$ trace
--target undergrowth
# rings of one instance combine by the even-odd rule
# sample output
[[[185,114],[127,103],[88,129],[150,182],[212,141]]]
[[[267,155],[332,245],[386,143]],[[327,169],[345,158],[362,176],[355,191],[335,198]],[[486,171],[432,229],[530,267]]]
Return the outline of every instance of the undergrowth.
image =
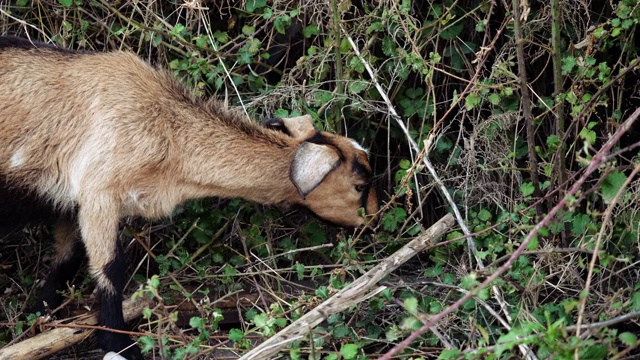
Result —
[[[188,202],[170,219],[154,223],[129,218],[120,231],[131,265],[127,293],[151,296],[155,303],[131,329],[149,358],[237,358],[326,299],[457,207],[461,223],[428,252],[418,255],[382,283],[386,289],[368,301],[333,316],[279,353],[282,359],[371,359],[383,356],[435,316],[438,320],[410,344],[396,349],[405,358],[475,359],[479,358],[582,359],[627,358],[638,355],[640,296],[640,233],[639,126],[621,127],[638,106],[638,27],[640,3],[634,0],[594,1],[374,1],[246,0],[241,2],[60,0],[0,2],[0,34],[17,35],[74,49],[97,51],[127,50],[171,72],[202,96],[219,97],[256,119],[312,113],[317,127],[350,136],[368,148],[384,204],[376,228],[368,232],[328,227],[298,213],[259,206],[239,200],[210,199]],[[42,325],[26,310],[49,266],[50,235],[44,226],[17,231],[0,240],[0,346],[23,339]],[[82,273],[67,294],[66,312],[83,313],[93,305],[91,280]],[[612,135],[626,131],[606,156],[594,158]],[[504,264],[511,264],[489,287],[475,288]],[[96,356],[81,344],[60,358]],[[536,234],[516,258],[511,256],[533,230]],[[444,310],[470,291],[471,298],[442,315]],[[603,161],[592,174],[584,175],[595,158]],[[554,217],[544,218],[559,203],[563,205]],[[584,183],[572,194],[571,187],[583,176]]]

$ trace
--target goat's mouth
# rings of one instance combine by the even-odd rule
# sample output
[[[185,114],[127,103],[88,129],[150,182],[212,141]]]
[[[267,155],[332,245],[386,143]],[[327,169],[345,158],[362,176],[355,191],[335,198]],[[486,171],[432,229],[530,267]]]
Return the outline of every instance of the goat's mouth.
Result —
[[[295,211],[298,216],[302,217],[306,220],[311,217],[315,219],[324,224],[336,227],[340,227],[349,229],[362,228],[366,226],[368,228],[373,227],[377,221],[376,219],[372,219],[373,215],[368,215],[361,217],[362,221],[358,224],[350,223],[345,223],[328,219],[319,215],[312,210],[306,206],[302,204],[295,204],[291,206],[290,205],[289,209]]]

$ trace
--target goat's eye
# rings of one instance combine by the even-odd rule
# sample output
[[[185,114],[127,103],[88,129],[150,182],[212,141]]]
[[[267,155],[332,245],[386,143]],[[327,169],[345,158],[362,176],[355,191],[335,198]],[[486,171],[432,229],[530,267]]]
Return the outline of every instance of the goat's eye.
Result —
[[[367,185],[365,184],[359,184],[355,186],[356,191],[361,192],[365,191],[365,190],[367,187]]]

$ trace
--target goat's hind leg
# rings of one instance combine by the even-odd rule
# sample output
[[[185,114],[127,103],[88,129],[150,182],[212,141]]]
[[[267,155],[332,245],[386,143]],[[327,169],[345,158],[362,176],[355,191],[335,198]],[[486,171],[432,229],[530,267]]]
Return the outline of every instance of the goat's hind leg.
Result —
[[[51,271],[48,276],[33,309],[34,312],[38,311],[43,315],[46,308],[53,310],[57,308],[62,302],[62,295],[59,293],[67,288],[67,283],[73,279],[85,257],[85,250],[83,245],[80,241],[78,227],[74,214],[64,214],[59,217],[54,227],[55,253]]]

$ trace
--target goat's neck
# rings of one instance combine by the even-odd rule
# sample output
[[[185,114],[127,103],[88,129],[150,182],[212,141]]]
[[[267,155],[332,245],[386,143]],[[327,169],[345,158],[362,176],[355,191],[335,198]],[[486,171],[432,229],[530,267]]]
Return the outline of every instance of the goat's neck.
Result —
[[[177,156],[181,156],[184,177],[183,181],[190,186],[193,197],[207,196],[226,197],[237,197],[265,204],[294,203],[298,195],[289,175],[290,168],[295,152],[297,144],[293,139],[277,132],[265,129],[260,129],[262,136],[253,136],[231,126],[216,127],[208,133],[193,134],[185,138],[184,151],[178,151]]]

